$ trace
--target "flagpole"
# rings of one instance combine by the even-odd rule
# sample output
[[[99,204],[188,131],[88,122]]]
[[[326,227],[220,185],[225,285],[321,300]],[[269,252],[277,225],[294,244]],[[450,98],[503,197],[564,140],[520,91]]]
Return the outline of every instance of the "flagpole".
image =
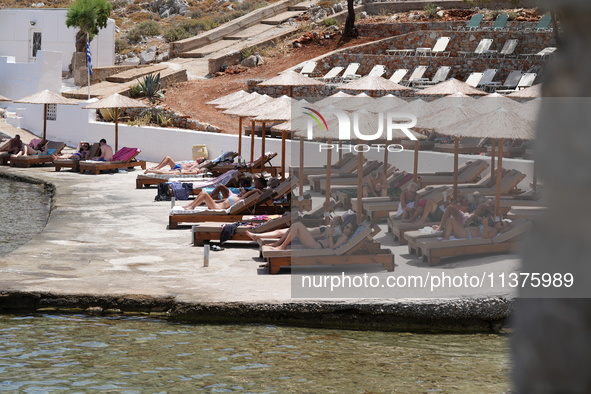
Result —
[[[90,42],[87,35],[86,49],[87,67],[88,90],[88,99],[89,101],[91,97],[90,90],[91,83],[90,85],[90,76],[92,72],[92,62],[90,48]]]

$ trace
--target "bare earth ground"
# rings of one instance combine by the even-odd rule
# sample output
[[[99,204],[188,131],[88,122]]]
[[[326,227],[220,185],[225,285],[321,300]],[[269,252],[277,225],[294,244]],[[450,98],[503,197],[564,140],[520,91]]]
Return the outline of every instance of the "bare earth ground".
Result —
[[[236,118],[226,115],[212,106],[204,104],[207,102],[239,90],[247,90],[246,80],[251,79],[266,79],[274,76],[281,72],[302,62],[334,50],[358,45],[377,40],[372,37],[362,37],[344,42],[340,41],[340,34],[329,39],[325,39],[305,45],[300,48],[277,49],[274,54],[264,57],[264,64],[255,68],[247,69],[243,72],[235,74],[226,74],[209,79],[201,80],[194,80],[177,84],[167,89],[164,105],[178,112],[188,115],[197,120],[211,124],[221,128],[225,133],[237,133],[237,122]]]

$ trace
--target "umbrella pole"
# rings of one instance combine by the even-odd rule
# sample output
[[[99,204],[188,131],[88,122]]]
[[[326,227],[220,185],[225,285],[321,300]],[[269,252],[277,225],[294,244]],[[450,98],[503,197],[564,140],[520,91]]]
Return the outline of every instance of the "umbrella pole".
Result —
[[[115,108],[115,152],[119,151],[118,150],[118,127],[119,111],[119,107]]]
[[[302,205],[301,203],[303,199],[304,183],[304,172],[303,174],[304,168],[304,138],[300,136],[299,141],[299,146],[300,150],[299,159],[299,199],[298,210],[301,214],[302,210]]]
[[[44,115],[43,132],[43,142],[47,141],[46,140],[46,133],[47,115],[47,104],[44,104],[44,112],[43,117]]]
[[[457,138],[454,138],[454,173],[453,194],[453,201],[456,202],[458,197],[458,175],[459,165],[458,161],[459,157],[459,138],[455,137]]]
[[[339,154],[339,161],[343,160],[342,159],[343,154],[342,151],[342,140],[339,140],[338,150]]]
[[[265,133],[266,135],[265,128],[265,122],[262,122],[262,132],[261,151],[261,155],[262,157],[265,153]],[[264,168],[265,164],[265,160],[261,160],[261,176],[263,176]]]
[[[286,131],[282,129],[282,148],[281,167],[281,178],[285,180],[286,167],[285,169],[286,157]]]
[[[388,148],[389,144],[387,141],[385,145],[384,156],[384,162],[383,166],[384,168],[384,172],[386,175],[387,177],[388,171]]]
[[[254,119],[251,123],[251,136],[250,155],[250,160],[251,164],[253,163],[254,159],[254,151],[255,143],[254,145],[255,139],[255,135],[254,137],[255,129],[255,123]]]
[[[495,169],[495,158],[496,154],[495,149],[495,141],[493,141],[491,149],[491,183],[494,179]]]
[[[327,149],[327,164],[326,181],[326,185],[324,218],[325,224],[328,224],[330,220],[329,218],[330,210],[330,202],[331,194],[330,189],[331,185],[332,161],[332,149]],[[327,143],[330,145],[332,144],[332,139],[328,139]]]
[[[502,178],[502,169],[503,147],[504,140],[502,137],[498,142],[498,158],[497,175],[496,188],[495,209],[495,213],[498,217],[502,218],[500,211],[500,190]]]
[[[536,164],[534,161],[533,166],[533,178],[532,183],[533,181],[532,190],[533,190],[532,195],[533,199],[536,199],[537,189],[537,175]]]
[[[238,136],[238,156],[241,157],[242,141],[242,117],[239,117],[239,121]]]
[[[417,139],[414,144],[414,160],[413,181],[416,183],[418,183],[418,156],[419,146],[419,142]]]
[[[358,175],[357,201],[357,223],[360,224],[362,223],[363,209],[362,195],[363,193],[363,177],[362,179],[363,171],[363,152],[359,150],[358,155],[358,165],[357,169]]]

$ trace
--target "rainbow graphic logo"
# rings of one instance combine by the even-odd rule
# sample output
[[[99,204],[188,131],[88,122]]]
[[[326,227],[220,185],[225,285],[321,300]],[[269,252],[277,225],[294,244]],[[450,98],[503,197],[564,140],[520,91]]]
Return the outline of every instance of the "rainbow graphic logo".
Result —
[[[304,109],[309,111],[311,112],[302,112],[306,115],[310,116],[319,126],[319,127],[324,128],[327,132],[328,130],[328,125],[325,119],[320,112],[317,111],[309,107],[304,107]]]

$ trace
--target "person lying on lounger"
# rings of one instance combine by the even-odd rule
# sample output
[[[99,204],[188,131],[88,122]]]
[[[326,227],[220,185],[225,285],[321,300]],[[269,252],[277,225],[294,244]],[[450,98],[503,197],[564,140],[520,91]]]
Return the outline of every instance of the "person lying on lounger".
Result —
[[[335,249],[345,244],[355,232],[357,228],[356,218],[355,220],[348,220],[342,227],[343,234],[337,237],[328,236],[322,239],[316,239],[314,235],[307,229],[303,223],[299,222],[293,223],[285,234],[281,243],[277,246],[270,246],[274,250],[286,250],[292,241],[298,240],[305,249]]]
[[[21,150],[14,156],[18,157],[20,156],[37,155],[47,154],[47,146],[49,141],[45,140],[41,140],[38,144],[33,144],[32,142],[28,144],[23,144]]]
[[[329,225],[325,225],[307,229],[315,239],[320,240],[329,237],[339,237],[343,234],[342,229],[343,220],[341,216],[335,216],[330,221]],[[276,242],[270,243],[269,246],[278,246],[282,244],[286,237],[289,230],[289,228],[283,228],[285,229],[280,229],[263,233],[255,233],[248,231],[245,233],[253,240],[279,238]]]
[[[400,202],[397,213],[397,217],[403,218],[403,220],[411,218],[415,213],[417,205],[420,199],[420,197],[417,192],[418,188],[418,184],[412,181],[400,196]]]
[[[183,175],[193,175],[205,173],[206,169],[195,166],[194,167],[184,168],[174,168],[169,170],[161,169],[157,169],[151,170],[149,169],[144,171],[145,174],[150,174],[150,173],[154,174]]]
[[[256,189],[256,188],[249,191],[242,189],[239,195],[232,193],[227,198],[220,200],[215,200],[211,195],[204,191],[203,191],[189,204],[183,207],[183,209],[192,210],[201,205],[204,204],[210,209],[226,209],[228,208],[237,202],[246,198],[254,194],[261,194],[263,190]]]
[[[87,142],[81,142],[79,148],[76,152],[71,154],[57,155],[53,154],[52,157],[54,160],[61,159],[66,159],[81,160],[89,158],[90,152],[90,144]]]
[[[504,220],[495,223],[490,217],[491,213],[487,209],[484,213],[482,224],[478,226],[471,226],[465,227],[452,217],[448,218],[445,223],[445,228],[443,234],[443,239],[449,240],[452,235],[456,238],[481,238],[488,239],[505,232],[512,228],[510,221]]]
[[[171,156],[167,156],[156,166],[148,169],[143,173],[157,173],[153,171],[162,170],[166,166],[170,166],[170,170],[191,170],[195,168],[200,168],[203,163],[207,161],[205,158],[199,158],[193,161],[187,161],[177,162],[170,157]]]

